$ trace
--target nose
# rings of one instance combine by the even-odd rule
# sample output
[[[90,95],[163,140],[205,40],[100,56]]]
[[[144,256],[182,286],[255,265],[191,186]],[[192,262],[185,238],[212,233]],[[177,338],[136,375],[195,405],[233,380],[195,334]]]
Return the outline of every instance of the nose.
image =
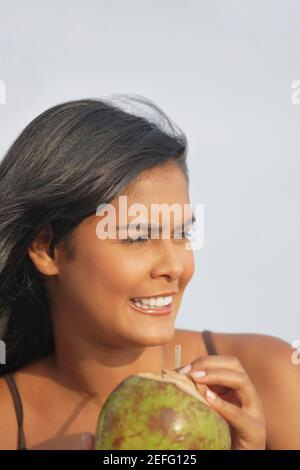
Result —
[[[174,246],[171,240],[160,240],[160,252],[158,256],[158,259],[154,265],[151,274],[152,278],[166,277],[169,280],[173,281],[178,279],[182,274],[184,270],[184,265],[181,257],[182,251],[179,247]]]

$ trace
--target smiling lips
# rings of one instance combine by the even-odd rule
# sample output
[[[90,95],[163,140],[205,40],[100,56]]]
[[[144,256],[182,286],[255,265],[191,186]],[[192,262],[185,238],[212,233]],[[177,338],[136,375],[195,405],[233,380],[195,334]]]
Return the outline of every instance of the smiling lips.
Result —
[[[172,311],[172,296],[165,297],[160,297],[154,298],[154,297],[146,299],[145,298],[141,299],[131,299],[130,304],[134,309],[142,313],[147,314],[154,316],[169,315]]]

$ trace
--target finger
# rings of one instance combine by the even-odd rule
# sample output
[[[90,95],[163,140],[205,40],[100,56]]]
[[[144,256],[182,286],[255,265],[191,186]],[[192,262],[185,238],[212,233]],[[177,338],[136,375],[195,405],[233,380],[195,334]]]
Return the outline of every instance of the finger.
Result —
[[[214,368],[203,371],[195,371],[190,374],[197,383],[201,383],[207,385],[217,385],[224,386],[234,391],[241,404],[242,408],[247,409],[258,407],[258,401],[255,388],[250,381],[246,373],[230,369],[212,369]],[[204,373],[207,374],[199,378],[199,375]]]
[[[190,363],[183,366],[174,370],[185,375],[198,370],[205,370],[208,368],[231,368],[235,370],[240,370],[245,372],[238,358],[235,356],[209,355],[211,356],[200,356]],[[213,389],[219,394],[229,393],[225,387],[216,385]]]
[[[63,436],[58,436],[52,439],[46,440],[30,448],[30,450],[94,450],[94,437],[91,433],[85,432],[81,433]]]
[[[250,416],[242,409],[224,400],[220,397],[210,390],[208,390],[206,396],[212,408],[217,412],[237,431],[244,437],[253,435],[254,434],[260,432],[259,422],[254,419]]]
[[[235,356],[210,355],[208,356],[199,356],[193,361],[191,363],[176,369],[175,370],[181,373],[188,373],[191,371],[208,367],[217,368],[218,367],[245,371],[239,359]]]

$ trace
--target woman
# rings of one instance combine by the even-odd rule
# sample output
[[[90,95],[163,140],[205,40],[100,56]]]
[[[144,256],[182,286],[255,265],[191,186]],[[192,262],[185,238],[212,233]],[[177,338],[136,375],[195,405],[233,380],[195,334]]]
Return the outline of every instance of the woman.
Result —
[[[158,374],[162,368],[174,368],[173,353],[175,344],[182,344],[182,373],[193,374],[198,371],[198,381],[209,386],[211,404],[231,425],[233,449],[300,449],[300,368],[291,363],[291,347],[284,341],[267,335],[210,333],[175,329],[174,325],[184,291],[194,272],[193,251],[186,249],[187,233],[181,238],[99,238],[97,230],[105,214],[95,212],[100,204],[111,204],[119,220],[121,196],[126,196],[130,204],[140,203],[149,210],[152,204],[190,204],[188,188],[189,181],[186,160],[187,145],[185,136],[160,109],[146,100],[136,100],[158,114],[160,123],[124,109],[108,100],[87,99],[64,103],[48,109],[30,123],[12,145],[0,165],[0,317],[1,337],[7,348],[6,364],[1,365],[0,392],[1,400],[0,449],[49,449],[92,448],[97,418],[106,399],[115,386],[129,375],[145,371]],[[173,305],[166,315],[156,315],[163,309],[154,303],[158,297]]]

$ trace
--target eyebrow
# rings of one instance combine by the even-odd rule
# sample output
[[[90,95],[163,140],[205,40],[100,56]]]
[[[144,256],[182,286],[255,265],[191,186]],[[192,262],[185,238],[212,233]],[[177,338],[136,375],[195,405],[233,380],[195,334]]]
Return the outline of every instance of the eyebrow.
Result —
[[[175,230],[182,228],[185,225],[193,224],[196,220],[196,218],[194,214],[192,214],[192,217],[188,219],[185,223],[181,224],[178,225]],[[138,227],[142,230],[147,230],[148,228],[148,232],[151,232],[151,226],[148,225],[150,224],[137,224],[137,228]],[[116,226],[116,230],[121,230],[130,228],[129,227],[129,223],[128,225],[118,226]],[[159,231],[160,234],[162,232],[162,228],[160,226]],[[157,229],[157,226],[152,226],[153,229]]]

